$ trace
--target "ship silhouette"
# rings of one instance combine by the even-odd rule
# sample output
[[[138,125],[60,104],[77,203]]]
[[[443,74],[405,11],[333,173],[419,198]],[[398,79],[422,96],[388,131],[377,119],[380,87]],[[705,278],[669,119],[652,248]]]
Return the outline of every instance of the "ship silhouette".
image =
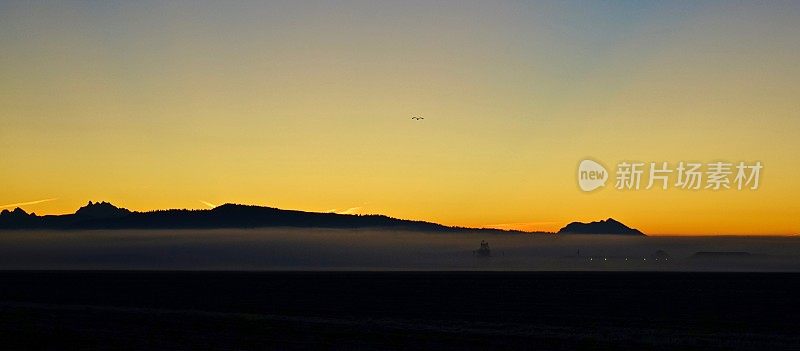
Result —
[[[480,248],[478,249],[473,251],[473,255],[477,257],[491,257],[491,251],[488,243],[484,240],[482,240],[480,244]]]

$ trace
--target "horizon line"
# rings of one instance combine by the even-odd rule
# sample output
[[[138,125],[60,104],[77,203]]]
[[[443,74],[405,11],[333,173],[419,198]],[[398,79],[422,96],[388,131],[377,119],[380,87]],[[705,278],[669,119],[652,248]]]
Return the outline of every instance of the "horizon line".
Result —
[[[270,208],[281,210],[306,212],[306,213],[329,214],[356,216],[384,216],[395,219],[411,221],[419,221],[453,228],[457,228],[481,230],[496,230],[508,232],[516,232],[526,234],[557,234],[559,231],[533,231],[509,228],[497,228],[498,224],[475,226],[452,225],[444,224],[423,219],[409,219],[394,217],[380,213],[366,213],[362,214],[356,213],[328,212],[323,212],[310,210],[281,208],[267,205],[226,202],[222,204],[211,207],[212,204],[202,200],[198,201],[211,208],[177,208],[155,209],[141,211],[129,210],[132,212],[144,213],[148,212],[176,210],[199,211],[209,211],[225,205],[261,207]],[[782,234],[778,233],[763,234],[741,233],[712,233],[692,234],[670,233],[666,234],[662,233],[645,233],[644,236],[669,237],[773,237],[800,237],[800,233],[786,233]],[[69,215],[77,213],[77,210],[71,213],[51,214],[45,214],[41,215],[34,212],[28,212],[18,206],[24,206],[37,204],[57,200],[60,198],[50,198],[48,199],[38,200],[4,205],[0,205],[6,212],[8,207],[15,207],[30,214],[34,214],[37,216],[54,216]],[[115,207],[128,210],[128,208],[117,206],[109,201],[93,201],[89,200],[86,205],[79,207],[78,209],[82,208],[91,204],[107,203]],[[565,224],[576,223],[587,223],[603,219],[600,219],[587,222],[582,222],[578,220],[574,220]],[[530,223],[545,223],[543,222],[518,222],[523,224]],[[572,233],[569,235],[594,235],[592,234],[582,234]],[[548,223],[557,223],[560,221],[545,221]],[[604,219],[614,219],[612,217],[605,217]],[[505,223],[510,225],[519,223]]]

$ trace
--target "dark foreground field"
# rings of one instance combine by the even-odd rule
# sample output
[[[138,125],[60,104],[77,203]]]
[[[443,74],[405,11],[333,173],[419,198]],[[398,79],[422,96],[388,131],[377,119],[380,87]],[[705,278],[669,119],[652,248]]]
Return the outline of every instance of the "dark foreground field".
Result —
[[[0,271],[0,338],[3,349],[373,349],[582,349],[667,349],[749,349],[772,350],[800,348],[799,274],[737,273],[475,273],[463,272],[429,273],[392,272],[382,273],[272,273],[107,271],[103,272],[47,271]]]

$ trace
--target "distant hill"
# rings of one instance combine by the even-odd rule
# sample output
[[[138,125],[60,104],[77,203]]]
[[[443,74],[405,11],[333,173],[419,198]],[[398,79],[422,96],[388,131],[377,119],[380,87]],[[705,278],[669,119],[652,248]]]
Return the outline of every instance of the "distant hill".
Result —
[[[253,228],[272,227],[337,228],[374,228],[442,232],[476,231],[500,233],[524,233],[519,231],[451,227],[429,222],[397,219],[382,215],[356,215],[299,211],[247,205],[227,204],[206,210],[187,210],[175,209],[146,212],[137,212],[118,207],[106,202],[90,202],[85,206],[80,208],[73,214],[36,216],[18,208],[12,211],[5,210],[0,213],[0,229],[177,229]]]
[[[339,228],[346,229],[367,228],[390,229],[436,232],[473,232],[477,231],[487,233],[530,233],[521,231],[486,228],[475,228],[453,227],[430,222],[399,219],[381,215],[363,215],[311,212],[250,205],[226,204],[210,209],[197,210],[175,209],[138,212],[115,206],[107,202],[90,202],[72,214],[39,216],[34,213],[29,214],[19,208],[0,211],[0,229],[56,229],[61,230],[84,229],[209,229],[287,227],[308,228]],[[572,222],[557,232],[560,233],[645,235],[610,218],[603,221],[587,223]]]
[[[560,229],[557,233],[561,234],[603,234],[626,235],[644,236],[645,234],[638,230],[629,227],[611,218],[606,219],[608,220],[604,220],[587,223],[577,222],[573,222]]]
[[[85,206],[80,208],[76,211],[75,216],[86,219],[89,218],[120,218],[128,215],[132,212],[123,208],[119,208],[107,202],[102,202],[92,203],[91,201]]]

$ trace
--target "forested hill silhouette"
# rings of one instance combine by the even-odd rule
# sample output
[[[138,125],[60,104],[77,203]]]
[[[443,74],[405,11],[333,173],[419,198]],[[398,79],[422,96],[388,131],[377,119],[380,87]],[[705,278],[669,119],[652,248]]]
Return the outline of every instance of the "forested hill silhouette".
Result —
[[[382,215],[358,215],[310,212],[249,205],[227,204],[206,210],[193,210],[177,209],[137,212],[118,207],[106,202],[90,202],[85,206],[80,208],[74,214],[37,216],[33,213],[29,214],[19,208],[12,211],[5,210],[0,213],[0,229],[183,229],[244,228],[277,227],[336,228],[375,228],[441,232],[474,231],[507,233],[516,231],[451,227],[429,222],[397,219]]]
[[[629,227],[611,218],[606,219],[608,220],[604,220],[587,223],[577,222],[573,222],[562,228],[557,232],[560,234],[604,234],[631,235],[644,236],[645,234],[638,230]]]

